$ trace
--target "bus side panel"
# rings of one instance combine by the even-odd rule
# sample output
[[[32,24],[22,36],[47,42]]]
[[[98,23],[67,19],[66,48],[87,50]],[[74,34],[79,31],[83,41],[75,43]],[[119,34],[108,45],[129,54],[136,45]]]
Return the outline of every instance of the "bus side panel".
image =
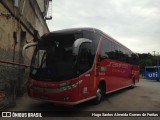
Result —
[[[102,61],[99,64],[99,68],[98,70],[100,71],[97,71],[99,81],[100,80],[105,79],[106,81],[106,92],[112,91],[123,87],[124,85],[124,79],[123,77],[125,76],[123,76],[121,68],[119,68],[119,65],[121,65],[121,62],[115,61],[116,60],[107,59]]]
[[[79,94],[80,99],[84,99],[90,97],[95,96],[95,93],[93,87],[94,89],[94,71],[92,70],[90,71],[89,71],[81,76],[79,78],[80,82],[81,80],[82,82],[79,86],[79,93],[76,94]]]
[[[135,83],[138,83],[140,78],[140,67],[138,66],[133,66],[133,73],[135,77]]]
[[[124,78],[123,82],[124,80],[124,88],[125,86],[129,86],[133,83],[132,82],[134,75],[132,73],[133,69],[133,65],[131,65],[127,63],[126,62],[126,67],[123,74]]]
[[[112,72],[113,76],[117,77],[114,79],[119,79],[115,81],[117,85],[116,89],[122,88],[127,86],[130,85],[131,81],[131,76],[130,78],[131,72],[131,66],[129,64],[122,62],[114,60],[112,60]]]

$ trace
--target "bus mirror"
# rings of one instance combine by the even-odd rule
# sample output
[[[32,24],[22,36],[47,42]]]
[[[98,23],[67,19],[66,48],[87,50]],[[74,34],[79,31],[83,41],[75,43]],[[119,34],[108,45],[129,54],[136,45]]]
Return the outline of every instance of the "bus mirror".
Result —
[[[73,55],[78,55],[80,46],[84,43],[91,43],[92,41],[88,39],[84,38],[80,38],[74,41],[76,42],[73,43],[73,47],[72,51]]]
[[[22,50],[22,55],[24,58],[25,54],[25,50],[30,47],[33,46],[35,46],[39,43],[29,43],[25,45]]]

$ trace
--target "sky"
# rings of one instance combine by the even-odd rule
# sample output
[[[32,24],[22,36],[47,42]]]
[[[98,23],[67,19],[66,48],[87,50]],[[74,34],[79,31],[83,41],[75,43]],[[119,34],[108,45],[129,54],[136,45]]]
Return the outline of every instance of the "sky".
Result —
[[[101,30],[124,45],[130,49],[134,52],[139,53],[149,53],[153,54],[154,50],[156,54],[160,54],[160,0],[53,0],[52,11],[52,20],[47,21],[50,31],[60,30],[68,28],[87,27],[93,27]]]

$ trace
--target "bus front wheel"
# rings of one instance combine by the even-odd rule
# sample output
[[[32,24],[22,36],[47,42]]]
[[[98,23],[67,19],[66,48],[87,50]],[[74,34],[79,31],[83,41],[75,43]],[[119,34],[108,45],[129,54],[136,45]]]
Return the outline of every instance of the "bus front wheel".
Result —
[[[98,103],[99,105],[104,96],[103,92],[103,88],[101,84],[99,84],[96,95],[96,98],[93,100],[93,104],[97,105]]]

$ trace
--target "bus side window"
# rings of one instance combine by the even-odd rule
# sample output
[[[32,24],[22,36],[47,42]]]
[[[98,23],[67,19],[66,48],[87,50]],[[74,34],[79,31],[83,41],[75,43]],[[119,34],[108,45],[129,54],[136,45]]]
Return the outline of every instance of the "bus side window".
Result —
[[[107,51],[108,47],[107,42],[105,39],[103,39],[101,47],[100,54],[98,60],[99,61],[101,61],[108,58]]]
[[[115,59],[115,46],[113,42],[109,40],[107,40],[107,45],[108,43],[107,48],[108,48],[107,51],[108,57],[111,59]]]

